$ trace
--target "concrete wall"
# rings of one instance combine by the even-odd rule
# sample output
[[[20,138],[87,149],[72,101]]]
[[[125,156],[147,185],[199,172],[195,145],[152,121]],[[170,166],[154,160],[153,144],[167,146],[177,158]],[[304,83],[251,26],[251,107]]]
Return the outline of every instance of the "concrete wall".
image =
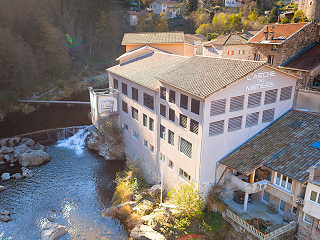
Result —
[[[307,187],[305,197],[305,204],[303,210],[306,213],[316,218],[320,218],[320,204],[317,202],[311,201],[310,199],[311,191],[318,193],[318,196],[317,196],[320,200],[320,195],[319,197],[320,191],[320,187],[316,185],[309,182],[307,185]]]
[[[275,120],[292,108],[293,100],[293,92],[290,100],[283,101],[279,101],[280,95],[280,88],[285,87],[292,86],[294,91],[296,80],[296,78],[265,66],[253,73],[274,72],[274,76],[256,80],[247,80],[252,78],[253,74],[252,74],[221,90],[207,98],[204,107],[204,120],[203,129],[204,127],[203,137],[201,163],[201,184],[207,184],[215,180],[216,163],[267,126],[273,122],[262,123],[262,111],[268,109],[275,108]],[[211,101],[221,99],[226,99],[226,113],[214,116],[210,116]],[[231,112],[229,111],[230,99],[232,97],[239,96],[244,94],[244,106],[243,110]],[[224,120],[225,121],[223,134],[213,136],[209,136],[209,124],[212,122],[219,121]],[[247,109],[248,95],[255,92],[262,92],[261,106]],[[228,118],[243,116],[241,129],[236,131],[228,132]],[[275,103],[264,105],[265,90],[278,89],[277,101]],[[245,125],[245,121],[246,115],[255,112],[259,112],[259,118],[258,125],[246,128]],[[252,85],[256,84],[256,81],[261,81],[264,83],[270,83],[270,87],[254,90],[250,90]],[[217,179],[221,176],[224,168],[219,168]]]
[[[320,92],[305,90],[299,90],[297,97],[295,106],[297,109],[301,109],[308,110],[314,112],[320,113]]]

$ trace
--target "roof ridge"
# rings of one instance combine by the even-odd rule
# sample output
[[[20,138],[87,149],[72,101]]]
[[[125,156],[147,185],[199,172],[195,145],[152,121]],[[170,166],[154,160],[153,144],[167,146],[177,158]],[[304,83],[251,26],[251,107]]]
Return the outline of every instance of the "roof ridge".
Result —
[[[231,33],[230,35],[229,33],[227,38],[222,45],[225,45],[227,41],[228,41],[231,36]]]

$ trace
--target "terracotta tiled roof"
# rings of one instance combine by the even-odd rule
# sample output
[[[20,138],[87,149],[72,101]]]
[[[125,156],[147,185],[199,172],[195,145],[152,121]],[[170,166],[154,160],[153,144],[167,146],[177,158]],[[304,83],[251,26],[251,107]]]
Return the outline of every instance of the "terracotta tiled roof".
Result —
[[[205,36],[200,35],[186,34],[185,33],[185,38],[189,38],[196,41],[202,41],[207,38],[203,37]]]
[[[164,71],[165,71],[177,64],[187,59],[187,57],[169,54],[157,52],[152,52],[118,65],[108,68],[107,71],[127,79],[138,84],[150,89],[155,90],[158,84],[158,80],[155,77]]]
[[[318,43],[313,45],[309,48],[300,53],[292,59],[281,66],[281,67],[295,69],[304,70],[309,71],[319,66],[320,66],[320,43]]]
[[[272,23],[268,25],[267,25],[262,29],[253,37],[249,40],[249,43],[253,43],[274,44],[281,44],[292,36],[292,35],[301,30],[307,25],[312,23],[304,22],[303,23],[299,23],[281,24]],[[273,39],[270,39],[266,40],[265,41],[264,32],[270,32],[271,30],[274,32]]]
[[[208,57],[203,57],[195,56],[177,65],[173,68],[167,71],[165,71],[159,76],[159,80],[201,98],[204,98],[234,82],[258,68],[266,64],[265,62],[261,62],[244,60],[227,59]]]
[[[125,33],[122,41],[122,45],[133,44],[142,44],[163,43],[184,43],[184,33],[182,32],[147,32],[143,33]]]
[[[247,39],[237,34],[225,34],[215,38],[215,39],[204,44],[204,46],[219,45],[242,45],[247,44]]]
[[[308,175],[308,169],[320,161],[320,150],[311,146],[316,140],[320,140],[320,114],[315,114],[294,110],[290,111],[237,149],[219,162],[244,174],[249,175],[256,169],[263,165],[282,174],[301,182],[305,181]]]

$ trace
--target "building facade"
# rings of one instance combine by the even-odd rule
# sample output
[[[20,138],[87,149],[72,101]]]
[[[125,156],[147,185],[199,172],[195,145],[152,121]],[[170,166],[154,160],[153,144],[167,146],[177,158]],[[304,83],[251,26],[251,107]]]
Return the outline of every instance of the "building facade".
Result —
[[[180,14],[180,10],[177,6],[177,2],[168,0],[155,0],[150,3],[149,7],[154,13],[158,15],[162,14],[165,18],[175,18]]]

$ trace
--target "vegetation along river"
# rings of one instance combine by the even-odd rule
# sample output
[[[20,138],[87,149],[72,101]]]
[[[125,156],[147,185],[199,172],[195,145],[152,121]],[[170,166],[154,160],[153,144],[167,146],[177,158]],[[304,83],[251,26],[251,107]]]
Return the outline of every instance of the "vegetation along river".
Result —
[[[9,239],[18,240],[39,240],[41,227],[49,220],[62,224],[68,228],[68,233],[61,238],[61,240],[72,239],[100,240],[107,239],[118,240],[127,239],[127,233],[118,221],[110,218],[104,218],[100,215],[103,209],[111,206],[111,200],[115,186],[114,181],[116,173],[124,168],[124,162],[112,161],[106,161],[102,158],[90,152],[84,145],[84,140],[86,135],[85,131],[81,130],[69,139],[61,140],[56,144],[48,147],[47,151],[52,157],[50,162],[39,167],[32,168],[34,176],[30,178],[26,178],[22,180],[10,180],[3,185],[9,186],[7,190],[0,192],[0,197],[1,207],[11,212],[12,220],[9,222],[0,222],[0,240],[5,240]]]

